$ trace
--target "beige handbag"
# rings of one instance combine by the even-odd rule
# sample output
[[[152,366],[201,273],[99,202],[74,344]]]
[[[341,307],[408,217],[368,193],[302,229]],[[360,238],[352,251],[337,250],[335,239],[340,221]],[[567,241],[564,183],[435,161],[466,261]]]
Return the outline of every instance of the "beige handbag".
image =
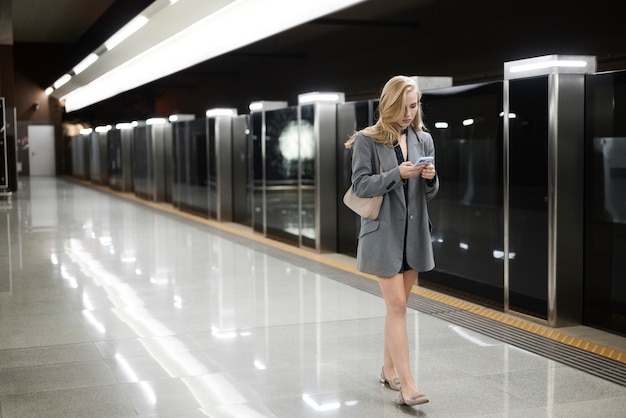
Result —
[[[343,196],[343,201],[345,205],[361,217],[371,220],[375,220],[378,216],[383,199],[383,195],[365,198],[357,196],[353,191],[352,184]],[[379,172],[382,173],[382,164]]]
[[[357,214],[366,219],[373,220],[378,217],[383,198],[383,195],[366,198],[357,196],[354,192],[353,193],[352,184],[344,194],[343,201],[345,205]]]

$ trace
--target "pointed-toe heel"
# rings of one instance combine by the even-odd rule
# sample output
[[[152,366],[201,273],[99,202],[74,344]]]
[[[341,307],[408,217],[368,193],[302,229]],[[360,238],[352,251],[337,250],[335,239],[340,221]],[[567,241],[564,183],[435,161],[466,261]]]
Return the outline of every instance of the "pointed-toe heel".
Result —
[[[400,404],[405,405],[412,406],[424,404],[429,402],[429,400],[423,393],[419,392],[417,392],[410,397],[411,398],[405,399],[404,397],[401,390],[399,392],[399,400]]]
[[[398,391],[400,390],[400,382],[399,378],[395,378],[391,380],[389,380],[385,377],[384,372],[384,366],[381,370],[380,382],[385,386],[393,390]]]

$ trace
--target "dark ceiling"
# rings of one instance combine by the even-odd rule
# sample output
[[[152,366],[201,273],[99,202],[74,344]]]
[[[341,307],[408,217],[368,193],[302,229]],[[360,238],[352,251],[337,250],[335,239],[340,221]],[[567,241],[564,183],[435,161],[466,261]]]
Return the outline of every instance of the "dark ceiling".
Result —
[[[592,3],[536,0],[526,1],[493,0],[477,1],[453,0],[370,0],[356,6],[308,23],[182,71],[84,109],[64,115],[67,121],[86,121],[96,124],[164,116],[176,112],[202,115],[206,109],[214,107],[237,107],[240,113],[247,112],[247,104],[257,100],[280,100],[295,103],[298,94],[313,91],[342,91],[348,101],[375,98],[385,80],[394,74],[452,76],[455,85],[501,80],[504,62],[548,54],[597,56],[599,71],[626,68],[626,27],[620,20],[621,1],[597,0]],[[63,43],[25,42],[15,39],[15,66],[44,88],[101,44],[121,26],[152,2],[147,0],[117,0],[75,40]],[[47,56],[46,66],[31,69],[33,56]],[[80,3],[85,0],[65,0],[63,4]],[[32,22],[29,30],[36,30],[36,22]],[[23,0],[43,3],[49,0]]]

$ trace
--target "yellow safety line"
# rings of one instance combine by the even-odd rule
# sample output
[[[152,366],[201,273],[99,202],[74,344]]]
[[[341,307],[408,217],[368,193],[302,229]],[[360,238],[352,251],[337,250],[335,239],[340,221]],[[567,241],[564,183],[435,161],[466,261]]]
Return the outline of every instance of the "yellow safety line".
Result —
[[[622,363],[626,363],[626,353],[616,350],[557,331],[551,328],[469,302],[450,296],[420,287],[414,287],[412,292],[421,296],[477,315],[563,343]],[[107,187],[71,177],[64,178],[132,201],[194,221],[249,239],[265,244],[284,251],[304,257],[317,262],[373,280],[377,280],[375,276],[365,274],[346,264],[327,258],[322,254],[270,239],[263,236],[239,229],[226,223],[219,222],[181,211],[168,204],[155,202],[140,198],[131,193],[122,193]]]
[[[554,329],[524,320],[520,318],[464,301],[423,288],[416,288],[413,292],[420,295],[446,304],[490,319],[523,330],[590,352],[603,356],[622,363],[626,363],[626,354],[622,352],[563,333]]]

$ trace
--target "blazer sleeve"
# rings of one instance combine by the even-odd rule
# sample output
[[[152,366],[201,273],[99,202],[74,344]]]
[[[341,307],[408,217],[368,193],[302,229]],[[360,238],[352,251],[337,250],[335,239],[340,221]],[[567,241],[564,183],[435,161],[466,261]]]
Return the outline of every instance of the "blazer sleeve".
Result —
[[[425,181],[425,193],[427,201],[432,199],[438,194],[440,182],[439,181],[439,177],[436,173],[434,180],[430,185],[428,181]],[[431,156],[435,157],[435,153],[434,142],[430,133],[422,131],[417,135],[421,135],[424,142],[424,150],[426,156]],[[435,169],[436,167],[436,157],[435,159]]]
[[[354,142],[352,160],[352,176],[351,178],[353,190],[356,195],[362,197],[370,197],[382,195],[394,188],[402,185],[399,168],[396,166],[390,170],[380,172],[381,165],[377,146],[375,142],[372,138],[358,134]]]

